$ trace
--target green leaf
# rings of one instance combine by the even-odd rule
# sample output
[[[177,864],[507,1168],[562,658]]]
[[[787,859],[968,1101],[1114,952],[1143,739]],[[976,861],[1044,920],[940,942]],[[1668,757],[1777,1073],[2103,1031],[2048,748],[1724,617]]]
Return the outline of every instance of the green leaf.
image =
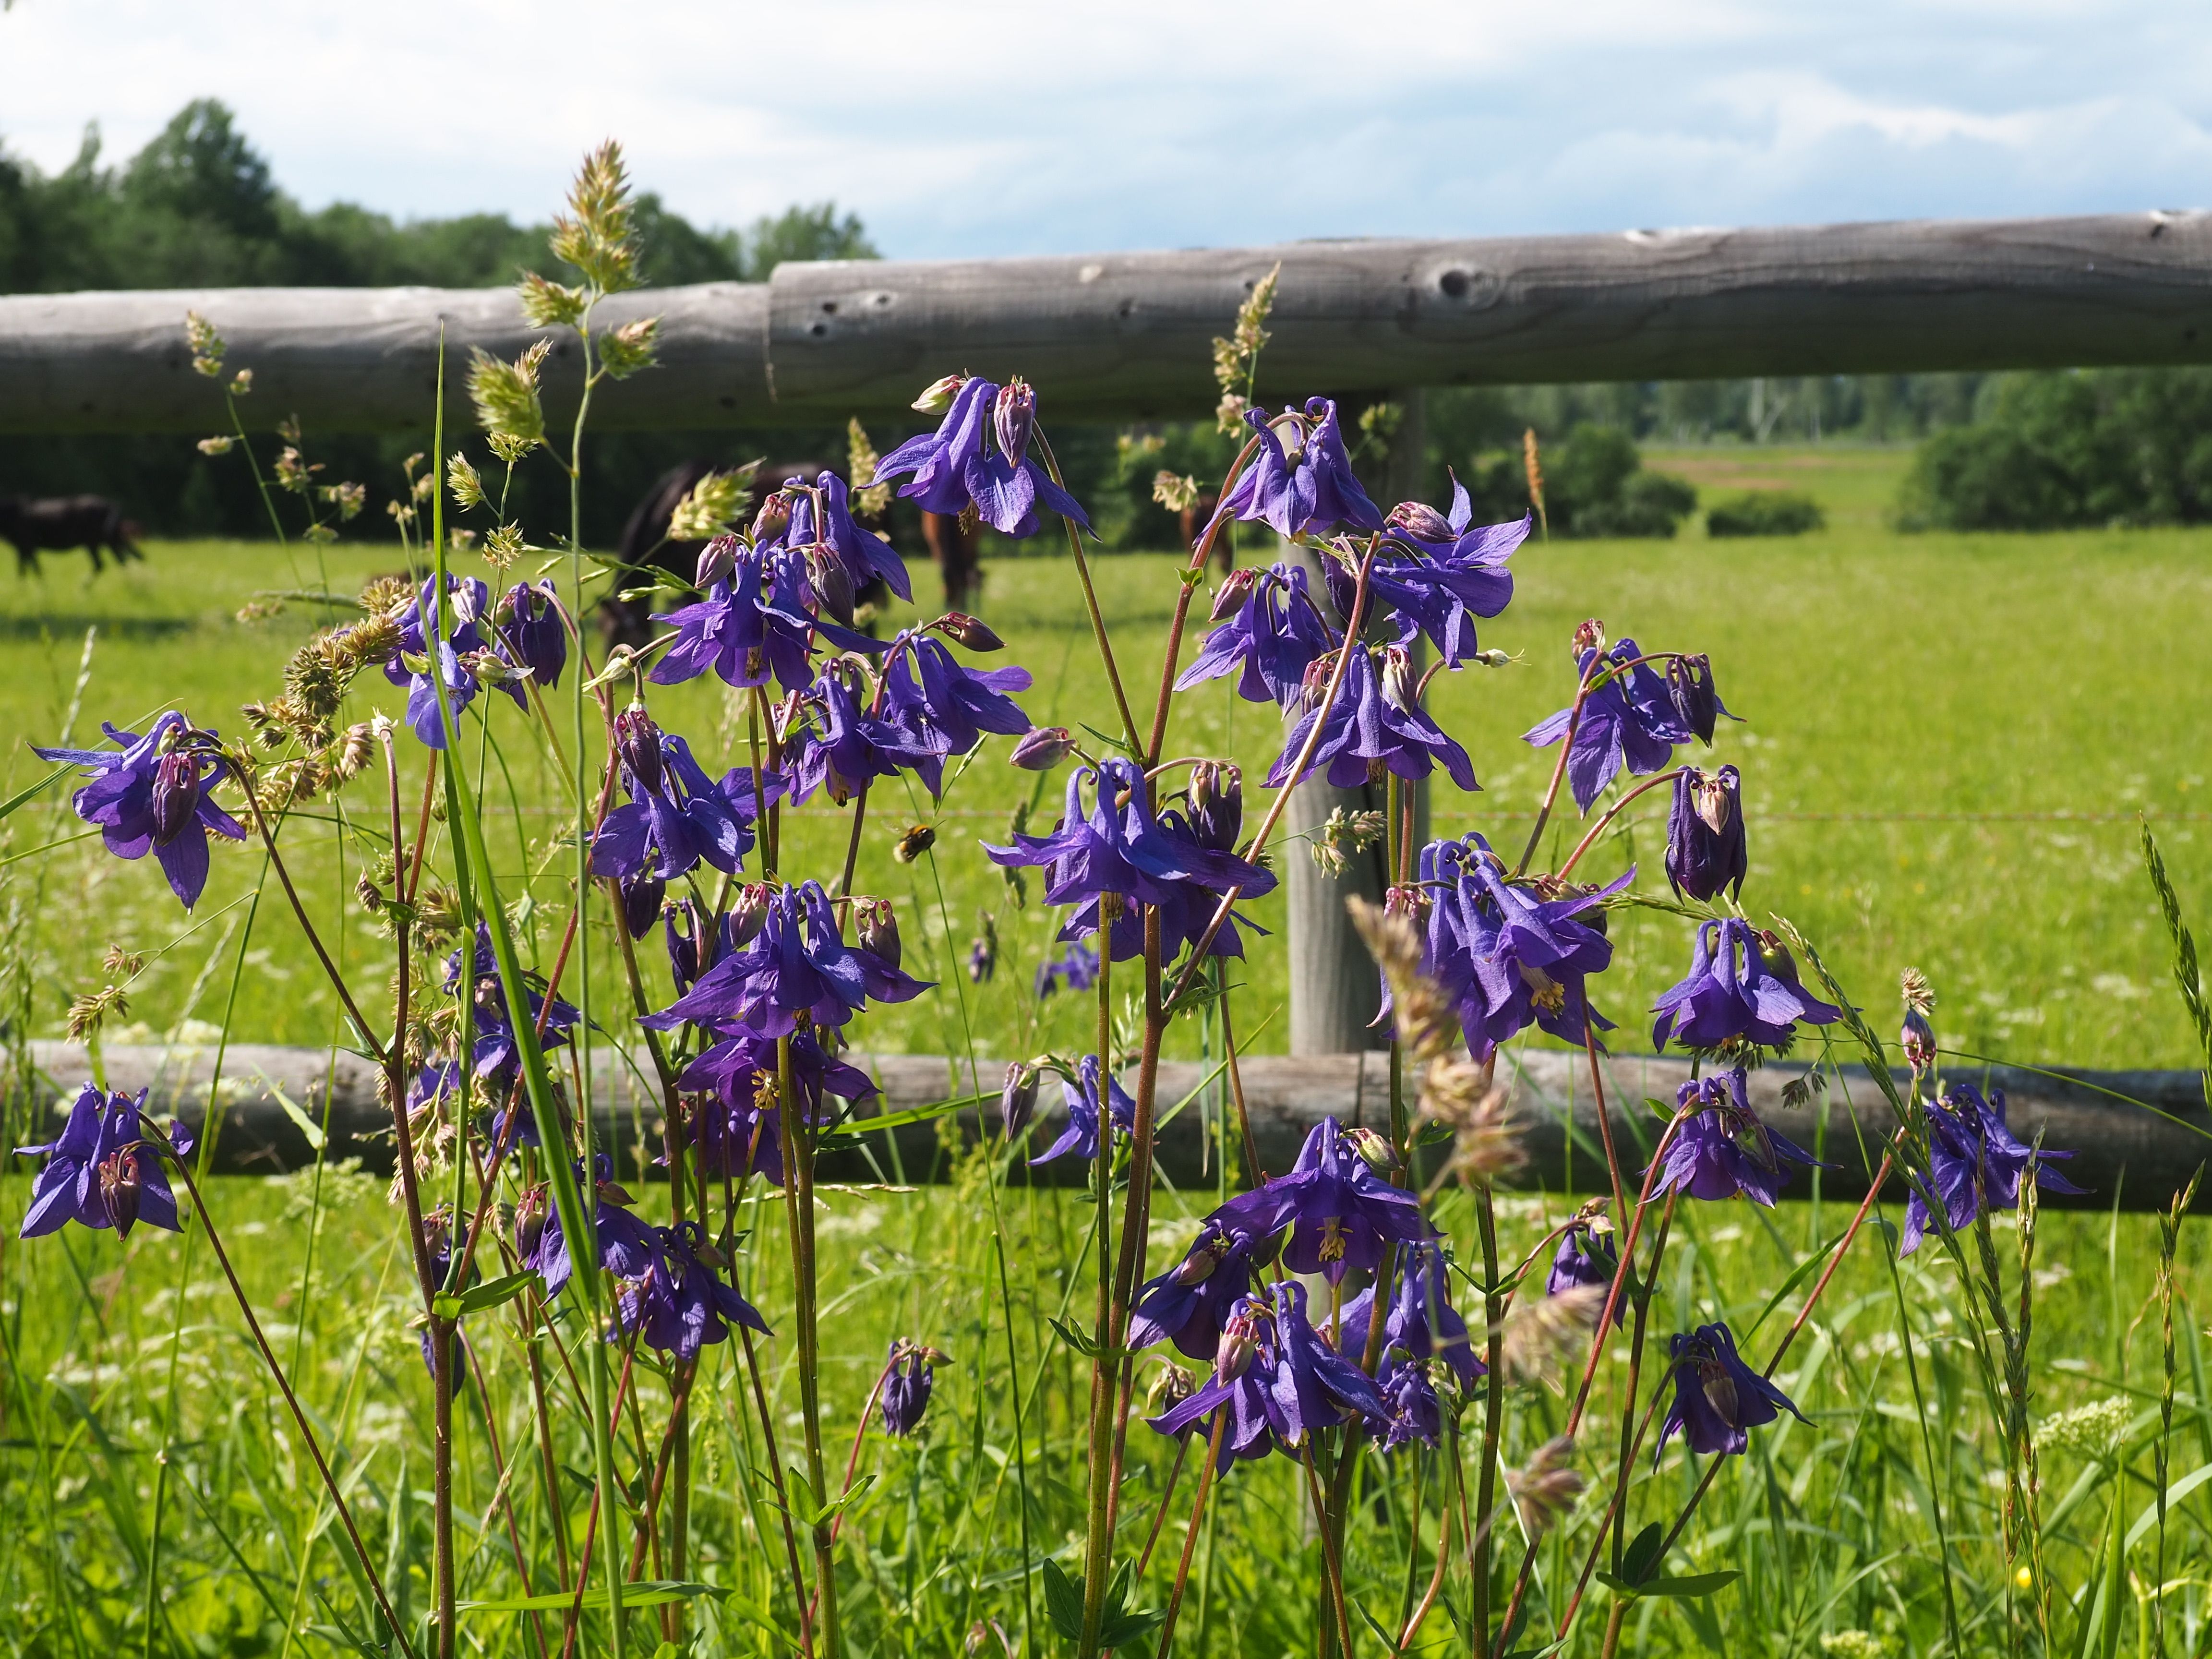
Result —
[[[1415,1136],[1413,1145],[1417,1148],[1442,1144],[1452,1140],[1455,1133],[1452,1125],[1441,1120],[1428,1122]]]
[[[1661,1577],[1637,1584],[1602,1570],[1596,1576],[1601,1582],[1624,1596],[1697,1597],[1710,1595],[1735,1581],[1741,1575],[1740,1570],[1732,1570],[1676,1577]]]
[[[1622,1576],[1631,1583],[1640,1583],[1650,1575],[1659,1561],[1665,1532],[1661,1523],[1653,1521],[1637,1534],[1626,1551],[1622,1565]]]
[[[266,1073],[257,1068],[257,1075],[287,1116],[302,1133],[311,1148],[319,1152],[325,1149],[325,1139],[323,1129],[301,1105],[292,1099]]]
[[[500,1306],[516,1297],[538,1277],[534,1270],[518,1273],[470,1288],[459,1293],[441,1293],[433,1299],[433,1311],[439,1318],[452,1320]]]
[[[1086,1358],[1096,1358],[1101,1351],[1091,1337],[1066,1321],[1053,1316],[1048,1322],[1063,1342]]]
[[[1079,1583],[1073,1580],[1054,1562],[1048,1558],[1042,1564],[1047,1613],[1054,1629],[1065,1640],[1080,1640],[1083,1622],[1083,1595]]]
[[[817,1145],[817,1152],[852,1150],[860,1146],[862,1135],[930,1121],[970,1107],[999,1099],[997,1093],[987,1096],[980,1094],[944,1101],[898,1112],[849,1121],[836,1133],[823,1137]]]
[[[626,1609],[723,1594],[724,1587],[694,1582],[642,1580],[623,1584],[621,1601]],[[574,1591],[558,1591],[532,1595],[459,1603],[456,1611],[463,1613],[510,1613],[566,1610],[574,1600]],[[602,1582],[588,1587],[580,1602],[586,1611],[603,1612],[609,1607],[608,1587]]]

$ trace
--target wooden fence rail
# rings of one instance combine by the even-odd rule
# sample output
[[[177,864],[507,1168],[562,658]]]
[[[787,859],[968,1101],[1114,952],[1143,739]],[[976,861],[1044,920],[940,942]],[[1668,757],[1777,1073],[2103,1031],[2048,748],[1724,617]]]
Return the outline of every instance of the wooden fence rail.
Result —
[[[2143,1209],[2161,1207],[2212,1153],[2212,1126],[2199,1073],[2081,1071],[2063,1078],[2001,1067],[1972,1075],[1978,1085],[2006,1091],[2014,1132],[2075,1152],[2063,1173],[2090,1191],[2078,1200],[2049,1195],[2045,1202]],[[305,1166],[313,1155],[300,1117],[329,1124],[328,1153],[385,1173],[392,1167],[391,1121],[368,1062],[319,1050],[233,1044],[225,1058],[218,1166],[223,1172],[276,1174]],[[1388,1055],[1372,1053],[1297,1058],[1250,1056],[1239,1063],[1261,1165],[1271,1174],[1289,1169],[1307,1131],[1327,1114],[1372,1125],[1388,1122]],[[1528,1049],[1501,1063],[1529,1161],[1512,1185],[1589,1194],[1607,1184],[1586,1062],[1577,1054]],[[1894,1118],[1870,1076],[1854,1067],[1810,1106],[1784,1105],[1783,1086],[1805,1066],[1777,1063],[1751,1075],[1752,1102],[1772,1127],[1840,1167],[1823,1178],[1829,1196],[1863,1194]],[[1206,1132],[1209,1113],[1226,1109],[1218,1067],[1176,1061],[1162,1066],[1158,1158],[1161,1176],[1180,1188],[1210,1187],[1218,1176]],[[213,1050],[110,1046],[103,1054],[111,1088],[149,1090],[149,1109],[204,1122]],[[1647,1098],[1671,1103],[1690,1069],[1679,1059],[1618,1055],[1604,1063],[1613,1134],[1625,1158],[1641,1170],[1660,1126]],[[601,1050],[594,1087],[599,1133],[631,1175],[659,1152],[659,1097],[622,1056]],[[855,1055],[877,1078],[884,1095],[872,1109],[890,1114],[998,1091],[1004,1062],[983,1061],[972,1080],[963,1060],[915,1055]],[[827,1179],[854,1181],[937,1179],[947,1167],[939,1130],[951,1118],[865,1135],[866,1149],[825,1160]],[[88,1075],[87,1054],[72,1044],[35,1043],[46,1110],[57,1110]],[[1036,1149],[1049,1145],[1065,1113],[1049,1079],[1040,1091]],[[1036,1179],[1058,1185],[1086,1180],[1086,1166],[1070,1160],[1036,1172]],[[979,1133],[979,1114],[972,1107],[957,1114],[958,1134],[969,1142]],[[1810,1184],[1801,1176],[1791,1190],[1803,1197]]]
[[[662,365],[595,398],[594,423],[615,428],[725,428],[896,411],[942,373],[1024,374],[1043,391],[1047,418],[1194,416],[1213,403],[1208,348],[1256,279],[1279,262],[1283,273],[1261,386],[1273,398],[1418,386],[2212,361],[2212,218],[2198,211],[2005,221],[1921,222],[1478,239],[1314,241],[1268,247],[959,261],[787,263],[764,284],[710,283],[620,295],[603,313],[609,324],[649,313],[663,318]],[[256,376],[251,408],[261,425],[296,413],[310,430],[427,428],[441,323],[455,360],[474,345],[511,356],[534,337],[508,290],[252,289],[11,295],[0,299],[0,432],[200,432],[219,425],[216,390],[192,372],[181,325],[187,308],[206,314]],[[567,388],[562,341],[547,379],[555,413]]]

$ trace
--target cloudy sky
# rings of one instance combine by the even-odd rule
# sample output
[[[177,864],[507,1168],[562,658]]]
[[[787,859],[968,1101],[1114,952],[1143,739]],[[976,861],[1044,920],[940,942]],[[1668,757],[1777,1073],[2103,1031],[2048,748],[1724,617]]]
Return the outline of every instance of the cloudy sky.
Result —
[[[915,257],[1231,244],[1370,234],[1443,234],[2081,211],[2199,205],[2212,199],[2212,12],[2173,0],[1510,0],[1058,1],[840,0],[707,4],[706,0],[380,0],[377,5],[153,0],[17,0],[0,18],[0,142],[48,169],[64,164],[94,122],[112,159],[128,154],[192,96],[227,100],[288,191],[313,205],[348,198],[405,217],[487,209],[543,218],[580,150],[608,134],[625,143],[640,181],[700,222],[738,223],[797,199],[832,198],[860,212],[886,254]]]

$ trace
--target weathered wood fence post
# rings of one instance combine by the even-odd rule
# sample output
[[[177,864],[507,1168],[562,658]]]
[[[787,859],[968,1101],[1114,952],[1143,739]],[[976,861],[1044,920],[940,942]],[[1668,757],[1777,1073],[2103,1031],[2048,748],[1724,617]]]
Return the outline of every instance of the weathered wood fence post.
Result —
[[[1386,844],[1379,842],[1363,854],[1351,854],[1343,875],[1333,878],[1315,865],[1307,842],[1292,842],[1282,852],[1287,894],[1290,978],[1290,1052],[1296,1057],[1387,1047],[1387,1034],[1370,1028],[1380,1007],[1379,977],[1349,921],[1345,899],[1355,895],[1379,903],[1387,884]],[[1393,390],[1389,398],[1402,410],[1390,447],[1383,507],[1419,495],[1424,485],[1425,392],[1414,387]],[[1286,816],[1293,836],[1315,830],[1334,811],[1383,811],[1386,786],[1372,782],[1340,789],[1316,778],[1296,788]],[[1415,835],[1425,840],[1430,813],[1427,781],[1414,785]],[[1285,544],[1282,556],[1304,563],[1318,595],[1322,592],[1317,562],[1310,553]],[[1358,411],[1347,406],[1342,412],[1348,425]]]

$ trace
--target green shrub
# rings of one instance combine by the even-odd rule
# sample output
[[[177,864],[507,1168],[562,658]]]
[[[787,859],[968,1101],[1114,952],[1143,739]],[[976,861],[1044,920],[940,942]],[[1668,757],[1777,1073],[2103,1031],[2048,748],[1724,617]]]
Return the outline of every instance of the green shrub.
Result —
[[[2048,529],[2106,525],[2189,524],[2212,521],[2212,369],[2179,368],[2021,374],[2000,381],[1986,418],[1976,425],[1939,432],[1922,446],[1900,493],[1898,518],[1901,529],[1979,530]]]
[[[1714,538],[1798,535],[1825,527],[1825,518],[1817,502],[1802,492],[1750,491],[1715,506],[1707,514],[1707,533]]]

